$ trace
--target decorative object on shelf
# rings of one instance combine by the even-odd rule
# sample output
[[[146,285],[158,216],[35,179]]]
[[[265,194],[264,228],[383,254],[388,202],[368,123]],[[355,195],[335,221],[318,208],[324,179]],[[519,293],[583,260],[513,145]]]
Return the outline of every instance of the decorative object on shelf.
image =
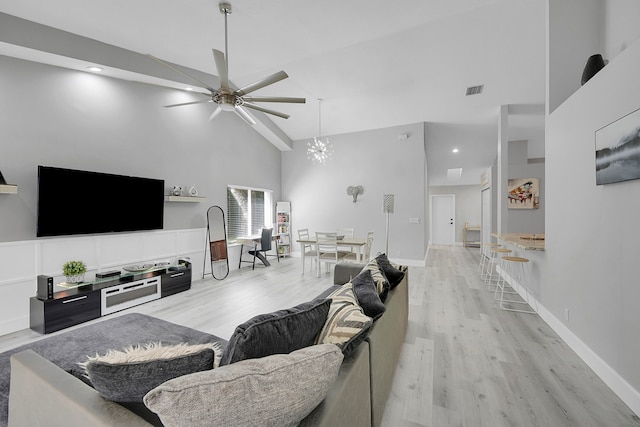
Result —
[[[180,186],[174,186],[172,191],[172,195],[177,196],[182,196],[183,188]]]
[[[280,71],[239,89],[233,89],[230,83],[228,74],[229,66],[227,27],[227,19],[232,10],[231,4],[227,2],[220,2],[219,11],[224,14],[225,42],[225,53],[212,48],[220,83],[219,88],[215,89],[209,85],[177,68],[171,64],[150,55],[148,56],[165,66],[183,75],[208,91],[207,99],[164,106],[173,107],[204,103],[214,103],[218,106],[210,116],[209,120],[213,119],[222,112],[234,112],[249,125],[255,125],[257,121],[247,112],[246,108],[256,110],[268,114],[287,119],[289,115],[254,104],[254,102],[301,103],[306,103],[306,98],[263,96],[248,96],[248,94],[262,88],[273,84],[289,77],[284,71]]]
[[[581,81],[581,85],[583,85],[600,71],[606,64],[606,63],[601,54],[596,54],[589,57],[585,66],[582,76]]]
[[[356,203],[358,195],[363,194],[365,189],[361,186],[349,186],[346,191],[348,195],[353,196],[353,202]]]
[[[276,203],[277,227],[277,242],[278,254],[282,256],[290,256],[291,254],[291,213],[291,202],[285,201],[280,201]]]
[[[640,179],[640,108],[595,131],[595,155],[596,185],[602,185],[631,180]]]
[[[385,253],[388,257],[389,223],[389,214],[394,212],[394,194],[385,194],[383,197],[383,211],[386,215],[386,234]]]
[[[154,264],[148,263],[145,264],[124,266],[123,268],[125,271],[132,272],[141,272],[154,268]]]
[[[188,191],[189,195],[193,197],[197,196],[198,195],[198,191],[195,186],[195,184],[188,189]]]
[[[314,137],[313,142],[307,142],[307,157],[315,164],[324,164],[328,160],[329,160],[333,153],[333,146],[329,139],[322,137],[321,122],[321,105],[324,99],[318,98],[319,109],[318,107],[319,115],[319,129],[318,136]]]
[[[63,266],[63,273],[66,277],[67,283],[81,283],[84,279],[84,275],[87,270],[85,263],[83,261],[75,260],[66,262]]]

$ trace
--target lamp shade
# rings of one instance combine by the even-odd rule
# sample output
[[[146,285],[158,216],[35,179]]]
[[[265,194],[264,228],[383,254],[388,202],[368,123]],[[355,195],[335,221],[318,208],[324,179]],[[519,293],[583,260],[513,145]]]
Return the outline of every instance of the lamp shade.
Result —
[[[601,54],[596,54],[589,57],[586,64],[582,74],[581,85],[583,85],[602,69],[605,65],[605,62]]]

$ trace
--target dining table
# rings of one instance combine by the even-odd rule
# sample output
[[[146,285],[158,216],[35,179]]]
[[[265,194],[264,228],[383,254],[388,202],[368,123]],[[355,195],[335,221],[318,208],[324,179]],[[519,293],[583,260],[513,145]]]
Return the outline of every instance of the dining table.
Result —
[[[351,237],[345,237],[337,240],[337,246],[344,248],[346,247],[357,250],[357,258],[358,262],[362,262],[362,256],[361,249],[365,246],[367,242],[367,238]],[[300,239],[296,240],[300,245],[303,270],[304,272],[305,254],[305,246],[310,245],[315,246],[317,242],[316,242],[315,238],[309,238],[307,239]]]

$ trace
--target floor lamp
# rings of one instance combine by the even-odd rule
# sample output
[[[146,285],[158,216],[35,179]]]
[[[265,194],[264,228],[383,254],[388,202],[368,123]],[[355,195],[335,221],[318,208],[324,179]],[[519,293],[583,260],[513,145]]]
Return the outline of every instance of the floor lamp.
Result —
[[[394,194],[385,194],[383,198],[383,211],[386,215],[386,235],[385,254],[389,257],[388,249],[389,227],[389,214],[394,212]]]

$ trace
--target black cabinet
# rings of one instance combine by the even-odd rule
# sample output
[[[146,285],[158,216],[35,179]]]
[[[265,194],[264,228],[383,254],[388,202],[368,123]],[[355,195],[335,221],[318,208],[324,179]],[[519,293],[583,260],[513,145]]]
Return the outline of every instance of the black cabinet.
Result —
[[[149,301],[152,295],[151,286],[146,286],[157,280],[153,278],[160,276],[160,298],[165,297],[190,289],[192,276],[191,264],[185,261],[181,266],[177,267],[164,268],[142,273],[119,276],[113,279],[91,282],[77,288],[54,293],[53,299],[43,300],[34,297],[30,297],[30,328],[38,333],[46,334],[101,317],[118,310]],[[127,304],[123,304],[114,293],[110,293],[109,289],[117,290],[118,287],[127,292],[124,298]],[[118,303],[121,308],[113,309]],[[130,287],[136,287],[132,292]]]
[[[171,295],[190,289],[191,285],[191,268],[185,268],[180,270],[170,270],[166,273],[162,275],[161,284],[161,298]]]
[[[45,334],[53,332],[97,318],[101,316],[100,302],[100,291],[91,291],[85,293],[77,294],[65,297],[48,300],[41,300],[35,297],[30,298],[30,328],[38,332]]]

